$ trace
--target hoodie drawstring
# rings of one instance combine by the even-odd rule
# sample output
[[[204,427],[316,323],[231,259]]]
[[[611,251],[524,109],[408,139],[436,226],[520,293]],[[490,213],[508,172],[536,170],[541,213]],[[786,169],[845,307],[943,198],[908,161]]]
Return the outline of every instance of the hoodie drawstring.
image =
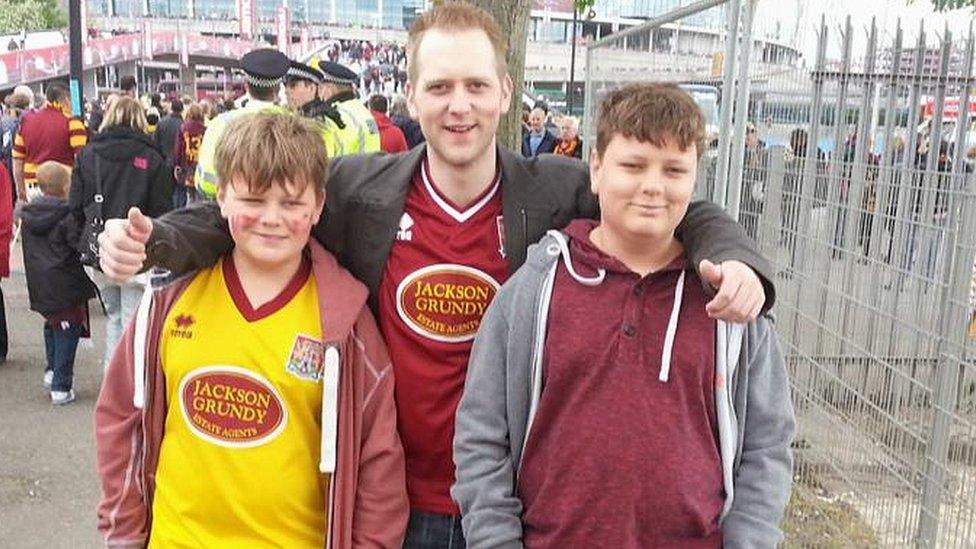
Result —
[[[576,272],[570,260],[570,255],[566,238],[560,231],[550,230],[546,234],[554,238],[555,242],[546,249],[554,256],[557,252],[561,254],[564,265],[571,276],[580,283],[587,286],[596,286],[602,283],[605,278],[606,272],[604,268],[598,268],[596,277],[584,277]]]
[[[683,295],[683,290],[685,278],[685,272],[683,269],[679,275],[675,290],[674,302],[669,320],[661,358],[661,367],[659,375],[659,381],[668,383],[674,343]]]
[[[328,345],[324,354],[323,385],[321,416],[320,472],[331,474],[336,471],[336,463],[337,443],[340,355],[338,345]]]

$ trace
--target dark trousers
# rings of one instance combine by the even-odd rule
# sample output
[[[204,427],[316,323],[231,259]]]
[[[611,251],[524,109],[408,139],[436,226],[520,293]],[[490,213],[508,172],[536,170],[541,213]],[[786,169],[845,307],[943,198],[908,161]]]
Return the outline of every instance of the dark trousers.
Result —
[[[406,535],[403,546],[404,549],[462,549],[466,547],[461,525],[461,517],[457,515],[447,515],[411,510]]]
[[[53,327],[45,323],[44,328],[44,336],[47,364],[46,369],[53,371],[51,391],[68,391],[72,388],[73,380],[73,369],[76,351],[82,330],[82,326],[66,323],[60,326]]]

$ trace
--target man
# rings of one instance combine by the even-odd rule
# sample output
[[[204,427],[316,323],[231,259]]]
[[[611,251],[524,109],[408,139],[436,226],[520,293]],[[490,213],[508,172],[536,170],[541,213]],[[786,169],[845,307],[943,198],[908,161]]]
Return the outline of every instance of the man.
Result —
[[[522,145],[522,155],[529,158],[546,153],[552,153],[556,146],[557,141],[555,136],[545,127],[546,115],[544,110],[539,107],[534,107],[529,114],[529,131],[524,135]]]
[[[408,101],[427,138],[427,144],[397,155],[362,155],[338,157],[331,163],[326,210],[313,232],[370,291],[370,305],[380,324],[394,364],[399,432],[404,444],[411,513],[405,547],[463,547],[459,512],[449,493],[453,480],[452,443],[455,411],[463,388],[469,352],[482,315],[499,285],[524,262],[528,245],[537,241],[549,229],[563,226],[573,218],[597,216],[584,163],[551,155],[529,160],[497,146],[495,135],[501,115],[509,108],[513,85],[507,73],[505,40],[490,13],[466,4],[450,3],[425,12],[413,24],[408,42],[409,70]],[[147,264],[165,266],[178,272],[213,263],[232,244],[215,208],[210,204],[173,212],[138,229],[126,220],[109,220],[101,239],[102,269],[111,276],[126,278]],[[766,292],[749,267],[734,260],[706,268],[702,278],[721,288],[707,310],[721,319],[736,321],[754,318],[764,303],[774,301],[769,266],[744,236],[743,230],[714,205],[695,203],[680,234],[695,266],[706,256],[715,262],[739,258],[756,267],[767,280]]]
[[[86,130],[82,121],[71,116],[72,106],[69,91],[63,84],[55,83],[48,86],[45,96],[48,102],[43,108],[26,113],[22,118],[15,139],[13,151],[13,170],[18,200],[25,203],[29,197],[39,196],[40,192],[36,188],[36,170],[39,165],[48,160],[53,160],[70,167],[74,167],[75,155],[87,142]]]
[[[377,94],[370,98],[368,104],[371,113],[376,122],[379,129],[381,141],[381,148],[384,152],[391,153],[403,152],[408,150],[406,139],[402,131],[393,122],[387,115],[388,105],[388,101],[385,96]]]
[[[183,122],[182,114],[184,105],[180,99],[174,99],[170,105],[169,113],[159,121],[154,137],[161,152],[164,157],[171,166],[176,138],[179,132]]]
[[[195,177],[197,189],[201,196],[211,200],[215,197],[217,188],[217,176],[214,158],[216,147],[227,125],[232,119],[245,113],[269,110],[280,112],[285,110],[275,104],[279,89],[290,66],[290,61],[284,54],[274,49],[266,48],[252,51],[242,56],[240,65],[245,74],[245,87],[250,98],[242,108],[223,113],[215,118],[208,124],[199,153]]]
[[[357,97],[354,87],[358,79],[356,73],[343,65],[329,61],[317,61],[317,68],[322,72],[323,82],[319,87],[319,94],[328,107],[337,109],[344,125],[339,132],[342,154],[351,154],[377,152],[381,151],[379,130],[375,121],[369,111]]]
[[[320,123],[328,157],[333,158],[344,153],[341,132],[345,125],[339,112],[335,107],[321,100],[318,96],[318,89],[323,83],[323,75],[319,70],[311,66],[292,60],[285,79],[285,90],[288,106],[302,116],[316,120]]]
[[[410,114],[406,99],[404,96],[397,94],[394,98],[390,110],[390,119],[403,133],[409,150],[425,141],[422,131],[418,122]]]
[[[21,116],[30,109],[31,97],[22,93],[14,92],[4,99],[4,108],[0,117],[0,163],[7,172],[11,185],[14,180],[13,173],[13,160],[12,156],[14,143],[20,124]]]

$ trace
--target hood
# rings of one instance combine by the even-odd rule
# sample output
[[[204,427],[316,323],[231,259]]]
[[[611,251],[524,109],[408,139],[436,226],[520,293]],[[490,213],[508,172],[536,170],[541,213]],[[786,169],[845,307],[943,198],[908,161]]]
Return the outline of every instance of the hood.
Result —
[[[151,151],[159,153],[159,149],[149,135],[125,126],[111,126],[98,134],[92,139],[91,146],[98,155],[108,160],[115,161],[127,161],[138,155],[144,155]]]
[[[542,254],[549,256],[548,261],[555,262],[561,259],[569,275],[577,282],[585,286],[598,287],[606,278],[608,272],[618,275],[635,275],[619,260],[604,253],[591,243],[589,234],[597,224],[596,220],[573,220],[562,232],[550,230],[535,249],[531,251],[529,261],[535,263],[539,261]],[[688,264],[683,254],[657,272],[646,276],[657,276],[669,272],[680,271],[674,290],[674,295],[662,352],[659,378],[660,382],[668,382],[672,359],[673,349],[683,297],[683,292]]]
[[[21,209],[21,216],[26,230],[34,234],[43,235],[49,232],[66,216],[71,212],[67,204],[64,200],[46,196],[39,196]]]

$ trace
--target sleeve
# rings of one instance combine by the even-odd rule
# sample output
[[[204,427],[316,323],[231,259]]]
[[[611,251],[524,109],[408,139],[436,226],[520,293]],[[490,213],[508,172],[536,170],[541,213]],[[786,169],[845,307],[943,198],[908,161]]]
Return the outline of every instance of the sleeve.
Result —
[[[144,450],[142,423],[142,411],[133,405],[134,376],[133,369],[134,324],[130,322],[108,366],[94,411],[94,424],[97,468],[102,495],[97,507],[98,529],[108,547],[145,547],[149,530],[149,511],[147,507],[142,480],[143,474],[141,458]]]
[[[184,136],[185,132],[181,129],[176,134],[172,153],[173,163],[174,167],[178,167],[185,168],[185,143]]]
[[[507,366],[508,324],[502,313],[504,300],[504,288],[489,307],[482,321],[470,356],[466,382],[456,418],[454,445],[454,459],[456,467],[456,480],[451,490],[452,497],[459,505],[462,517],[462,524],[467,545],[472,548],[491,547],[522,548],[522,504],[515,491],[516,472],[510,449],[507,413]]]
[[[217,204],[212,202],[198,202],[181,209],[171,211],[153,220],[153,228],[147,247],[147,265],[163,267],[178,275],[213,265],[219,257],[231,249],[233,245],[226,222],[221,216]]]
[[[26,158],[27,154],[27,149],[25,140],[22,133],[23,127],[23,122],[15,135],[12,151],[12,158],[22,160]]]
[[[369,309],[364,307],[356,323],[355,334],[357,369],[376,376],[375,386],[364,398],[358,486],[352,532],[353,547],[401,547],[409,516],[409,505],[406,489],[404,454],[398,433],[394,396],[394,383],[393,370],[382,338]]]
[[[71,178],[68,199],[68,207],[77,215],[83,215],[83,210],[85,202],[84,189],[84,182],[82,173],[84,163],[83,159],[88,153],[81,152],[74,168],[71,172]]]
[[[160,156],[156,165],[156,169],[152,179],[149,184],[149,200],[145,214],[151,217],[157,217],[173,209],[173,192],[174,180],[172,171],[163,157]]]
[[[758,344],[749,359],[746,393],[746,409],[737,412],[745,416],[740,463],[735,473],[733,505],[722,521],[724,548],[737,548],[777,547],[783,536],[779,526],[792,489],[792,456],[789,449],[795,433],[795,419],[790,396],[790,389],[784,359],[772,325],[768,317],[761,317],[756,322]]]
[[[690,260],[695,267],[705,258],[717,263],[732,260],[740,261],[750,266],[756,273],[763,285],[766,297],[763,311],[770,310],[775,301],[775,288],[773,283],[772,266],[759,250],[757,245],[745,232],[742,226],[734,220],[719,206],[707,201],[696,201],[691,203],[684,218],[677,228],[676,235],[683,245]]]

